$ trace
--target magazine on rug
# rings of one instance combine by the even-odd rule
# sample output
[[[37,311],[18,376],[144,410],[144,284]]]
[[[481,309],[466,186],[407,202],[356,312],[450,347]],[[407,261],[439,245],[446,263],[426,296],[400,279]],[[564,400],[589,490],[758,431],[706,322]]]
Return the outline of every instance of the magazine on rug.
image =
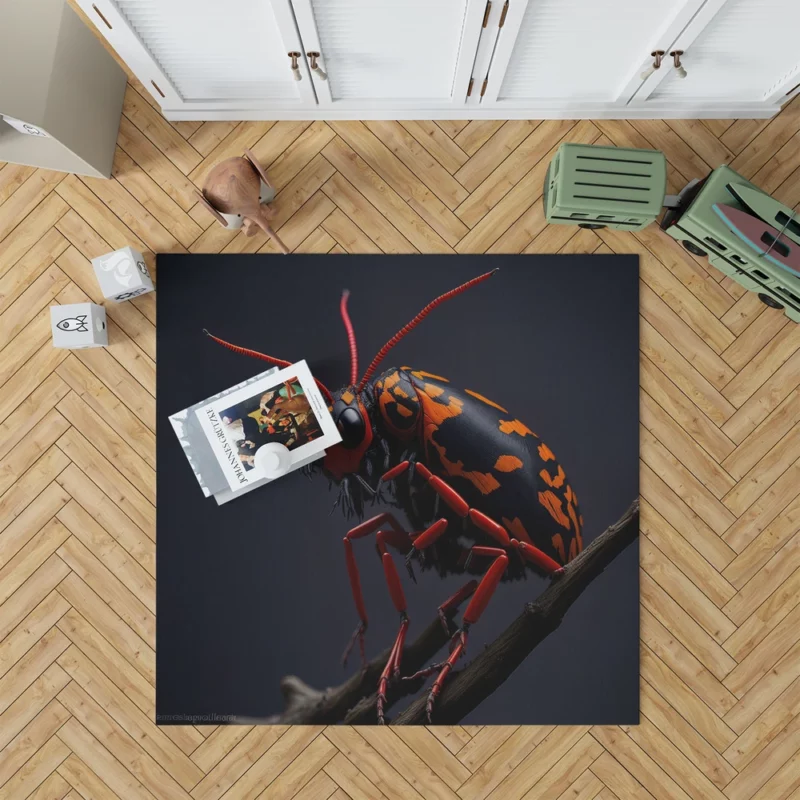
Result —
[[[290,452],[290,471],[324,455],[325,449],[342,440],[305,360],[300,361],[197,408],[195,413],[231,491],[239,492],[267,479],[258,452],[264,445],[278,443]]]
[[[196,414],[196,410],[216,400],[226,397],[244,387],[261,381],[268,376],[278,372],[278,367],[273,367],[200,401],[180,411],[170,415],[169,420],[205,497],[214,497],[219,505],[235,496],[231,490]],[[252,484],[253,488],[261,484]]]

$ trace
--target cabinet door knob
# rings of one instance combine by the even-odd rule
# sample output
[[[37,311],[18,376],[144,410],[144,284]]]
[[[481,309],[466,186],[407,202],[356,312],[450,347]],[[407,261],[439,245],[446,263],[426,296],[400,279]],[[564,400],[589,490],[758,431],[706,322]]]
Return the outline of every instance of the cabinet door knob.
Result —
[[[657,50],[650,53],[654,60],[652,65],[640,74],[640,77],[642,81],[646,80],[653,73],[660,68],[665,51]]]
[[[681,62],[681,56],[684,54],[684,50],[674,50],[668,54],[673,57],[674,67],[677,73],[677,78],[683,79],[687,77],[687,72]]]
[[[291,58],[291,63],[290,67],[292,72],[293,78],[296,81],[302,81],[302,76],[299,67],[298,60],[302,55],[300,52],[292,51],[287,54]]]
[[[310,70],[317,75],[322,81],[326,81],[328,76],[326,72],[320,68],[317,62],[317,59],[321,58],[321,53],[312,51],[306,54],[310,60]]]

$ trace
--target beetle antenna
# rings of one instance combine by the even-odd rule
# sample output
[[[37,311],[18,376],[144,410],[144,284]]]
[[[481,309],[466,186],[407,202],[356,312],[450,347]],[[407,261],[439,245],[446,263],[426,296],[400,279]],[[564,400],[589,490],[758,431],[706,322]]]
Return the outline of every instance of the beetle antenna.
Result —
[[[355,333],[347,308],[348,299],[350,294],[349,290],[344,290],[340,302],[340,312],[345,328],[348,340],[350,355],[350,385],[355,385],[358,379],[358,357]]]
[[[251,349],[241,347],[233,344],[211,334],[207,329],[203,329],[204,334],[222,346],[236,353],[246,355],[264,360],[272,364],[282,367],[286,367],[291,366],[292,362],[276,358]],[[315,378],[316,383],[329,403],[333,404],[333,398],[331,392],[322,382]]]
[[[478,276],[455,288],[439,296],[426,306],[408,323],[393,336],[380,350],[367,369],[358,386],[358,392],[362,391],[364,387],[374,373],[376,369],[391,349],[427,316],[431,311],[444,302],[464,292],[473,286],[490,278],[497,270],[497,268]]]

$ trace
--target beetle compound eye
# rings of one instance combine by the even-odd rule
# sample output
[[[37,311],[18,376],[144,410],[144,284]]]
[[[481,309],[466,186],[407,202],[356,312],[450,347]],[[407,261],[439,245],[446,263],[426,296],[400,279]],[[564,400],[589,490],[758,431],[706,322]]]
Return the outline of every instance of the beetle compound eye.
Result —
[[[339,416],[336,424],[343,438],[342,445],[347,448],[356,448],[362,441],[365,434],[365,423],[363,418],[359,411],[351,407],[346,407]]]

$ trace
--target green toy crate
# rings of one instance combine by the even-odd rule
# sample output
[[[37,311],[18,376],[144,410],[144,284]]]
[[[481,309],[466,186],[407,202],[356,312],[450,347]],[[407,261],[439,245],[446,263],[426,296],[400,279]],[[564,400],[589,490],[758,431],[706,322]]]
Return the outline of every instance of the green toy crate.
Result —
[[[667,211],[661,222],[661,228],[673,238],[681,242],[688,251],[699,256],[707,256],[712,265],[747,289],[757,293],[762,302],[774,308],[783,308],[787,316],[795,322],[800,322],[800,279],[766,259],[761,257],[731,230],[713,209],[713,204],[720,203],[747,211],[725,187],[730,183],[745,185],[763,191],[724,164],[714,170],[702,182],[693,182],[680,194],[678,207]]]
[[[623,230],[640,230],[656,220],[662,209],[666,191],[666,158],[660,151],[562,143],[548,168],[544,189],[545,216],[549,223],[574,224],[587,228],[608,227]]]

